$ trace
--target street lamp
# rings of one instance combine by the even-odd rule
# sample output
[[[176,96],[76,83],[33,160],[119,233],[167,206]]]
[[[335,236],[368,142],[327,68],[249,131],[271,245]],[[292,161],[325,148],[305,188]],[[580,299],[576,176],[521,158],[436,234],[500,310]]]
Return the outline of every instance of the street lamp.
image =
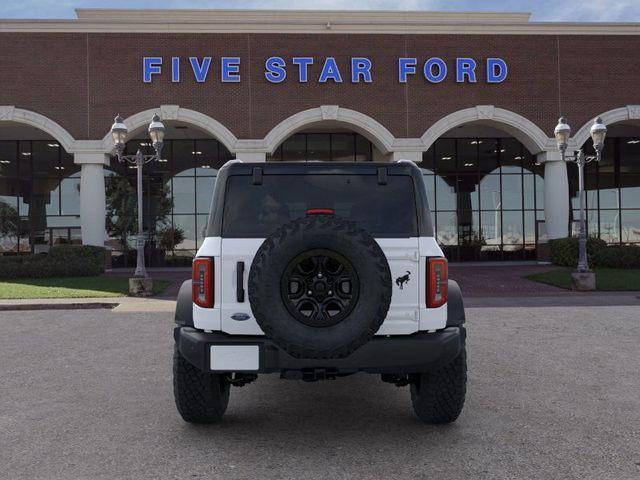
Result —
[[[568,155],[566,151],[568,147],[571,129],[564,117],[562,117],[555,128],[554,132],[558,147],[561,153],[563,161],[568,161],[576,163],[578,167],[579,190],[580,212],[579,237],[579,258],[577,268],[577,273],[591,273],[588,263],[586,244],[587,244],[587,235],[585,215],[584,167],[587,164],[593,161],[599,162],[604,145],[607,129],[600,117],[596,118],[590,130],[591,137],[596,155],[592,156],[585,155],[582,149]]]
[[[145,266],[144,253],[143,214],[143,195],[142,172],[143,165],[151,161],[160,160],[163,144],[165,132],[165,128],[158,115],[154,114],[148,130],[155,152],[153,155],[144,155],[139,148],[135,155],[125,155],[124,153],[128,130],[121,116],[117,115],[111,128],[111,132],[114,142],[117,157],[119,162],[126,162],[134,165],[137,170],[137,195],[138,217],[138,234],[136,240],[137,258],[136,269],[133,277],[146,278],[147,274]]]

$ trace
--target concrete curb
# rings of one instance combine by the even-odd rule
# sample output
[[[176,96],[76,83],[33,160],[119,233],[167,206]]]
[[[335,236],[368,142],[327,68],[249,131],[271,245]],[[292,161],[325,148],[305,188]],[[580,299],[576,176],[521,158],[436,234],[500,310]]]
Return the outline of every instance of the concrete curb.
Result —
[[[30,304],[26,303],[20,304],[0,304],[0,311],[23,311],[46,310],[69,310],[92,309],[113,309],[120,304],[116,302],[89,302],[79,303],[34,303]]]
[[[69,310],[102,309],[107,309],[115,313],[132,312],[175,312],[176,299],[172,297],[96,297],[90,298],[38,299],[0,299],[0,312],[4,311]]]

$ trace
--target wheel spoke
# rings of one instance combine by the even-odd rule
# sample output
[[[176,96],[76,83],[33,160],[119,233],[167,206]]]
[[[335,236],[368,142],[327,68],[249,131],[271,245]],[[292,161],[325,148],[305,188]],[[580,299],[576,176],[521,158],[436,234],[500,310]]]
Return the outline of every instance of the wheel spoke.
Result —
[[[305,278],[297,275],[292,275],[288,281],[288,287],[287,294],[288,298],[292,299],[296,299],[300,298],[306,293],[307,287]]]
[[[349,299],[353,297],[354,293],[353,283],[351,278],[346,276],[342,276],[337,279],[335,283],[335,287],[336,295],[340,298],[345,299]]]

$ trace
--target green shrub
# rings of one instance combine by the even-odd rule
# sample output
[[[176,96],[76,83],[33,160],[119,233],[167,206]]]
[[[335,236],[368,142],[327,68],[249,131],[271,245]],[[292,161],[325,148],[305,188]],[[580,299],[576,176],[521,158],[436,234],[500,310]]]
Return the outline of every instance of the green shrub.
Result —
[[[577,265],[578,259],[578,239],[574,237],[550,240],[550,244],[551,262],[556,265],[573,267]],[[587,240],[587,254],[589,262],[592,263],[594,255],[598,252],[607,248],[606,242],[600,239],[590,236]]]
[[[587,243],[587,254],[590,267],[611,268],[640,268],[640,246],[632,245],[607,245],[605,241],[593,237],[589,237]],[[551,254],[551,261],[556,265],[572,267],[576,267],[578,260],[578,238],[565,238],[565,239],[550,240]]]
[[[48,253],[12,256],[0,256],[0,278],[12,279],[17,278],[36,278],[59,277],[92,276],[98,275],[104,272],[104,262],[106,250],[102,247],[88,246],[60,245],[51,248]]]
[[[593,266],[596,267],[619,268],[624,268],[628,269],[635,268],[640,268],[640,247],[633,245],[616,245],[614,246],[609,246],[595,253],[593,259]]]

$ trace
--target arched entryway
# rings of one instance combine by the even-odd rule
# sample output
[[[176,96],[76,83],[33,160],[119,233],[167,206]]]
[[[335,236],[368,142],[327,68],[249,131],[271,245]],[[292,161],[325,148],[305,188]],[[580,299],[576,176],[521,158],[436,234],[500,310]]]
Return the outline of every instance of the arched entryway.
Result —
[[[311,125],[285,139],[276,149],[273,153],[266,156],[266,161],[322,161],[347,162],[386,161],[386,157],[368,138],[341,125],[319,124]]]
[[[608,130],[601,161],[588,164],[585,168],[585,180],[587,227],[590,235],[600,238],[610,244],[640,244],[640,107],[628,106],[601,114]],[[579,226],[579,204],[577,167],[573,164],[568,164],[570,204],[570,222],[572,233],[577,234]],[[587,133],[592,122],[588,122],[574,137],[577,145],[584,149],[586,154],[593,154],[592,142]]]
[[[143,167],[144,215],[144,228],[148,238],[145,252],[148,266],[157,267],[189,266],[204,238],[212,196],[218,170],[222,165],[233,157],[226,145],[201,127],[179,120],[163,119],[166,129],[165,141],[161,160],[148,163]],[[134,234],[136,230],[134,201],[127,204],[128,195],[135,195],[137,169],[132,164],[120,163],[114,155],[105,171],[105,185],[107,212],[107,247],[112,250],[113,267],[135,267],[135,255]],[[131,140],[126,143],[125,154],[134,154],[139,147],[146,154],[152,154],[153,148],[146,133],[146,123],[130,132]],[[123,222],[123,215],[123,211],[133,223]]]
[[[326,105],[300,112],[282,121],[271,130],[263,140],[267,153],[267,161],[389,161],[395,140],[394,136],[381,124],[369,116],[353,110],[330,105]]]
[[[74,163],[73,156],[67,151],[72,147],[74,140],[61,126],[39,114],[11,107],[3,107],[0,117],[0,254],[17,254],[46,252],[52,245],[81,243],[80,197],[80,167]]]
[[[531,138],[526,144],[516,138],[499,123],[479,120],[473,120],[448,129],[432,142],[421,163],[432,209],[438,241],[450,260],[471,261],[494,260],[524,260],[536,258],[536,249],[544,234],[544,167],[538,163],[536,154],[528,148],[539,148]]]

